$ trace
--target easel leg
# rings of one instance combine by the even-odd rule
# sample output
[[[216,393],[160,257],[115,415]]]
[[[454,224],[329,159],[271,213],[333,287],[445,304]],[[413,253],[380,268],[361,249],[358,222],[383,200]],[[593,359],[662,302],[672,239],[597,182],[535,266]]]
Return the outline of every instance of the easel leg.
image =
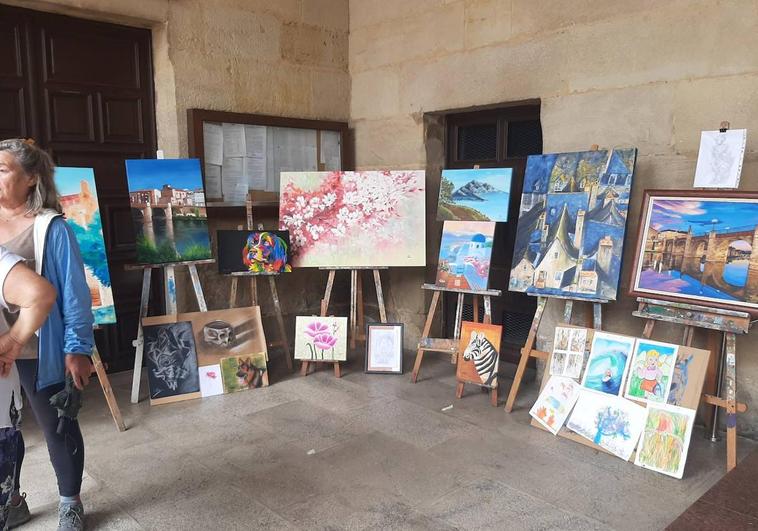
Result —
[[[104,367],[98,352],[96,348],[94,348],[91,358],[101,386],[103,390],[110,412],[119,431],[122,432],[126,430],[126,427],[122,417],[121,413]]]
[[[197,270],[196,265],[192,264],[188,266],[195,294],[200,312],[206,312],[208,311],[206,303],[200,282],[199,277]]]
[[[726,393],[727,409],[726,413],[727,447],[727,472],[736,467],[736,460],[737,456],[736,451],[737,436],[736,429],[737,413],[736,390],[736,339],[734,333],[726,333],[725,372]]]
[[[530,330],[524,347],[521,351],[521,355],[513,383],[509,392],[505,407],[506,412],[511,412],[523,378],[536,338],[538,328],[548,299],[540,296]]]
[[[596,330],[602,330],[602,305],[599,303],[593,303],[593,328]]]
[[[355,350],[356,344],[357,325],[356,321],[357,317],[357,284],[358,270],[350,270],[351,291],[350,296],[350,315],[349,320],[350,342],[350,348]]]
[[[337,378],[341,378],[341,367],[340,362],[335,362],[334,365],[334,376]]]
[[[434,291],[422,334],[422,341],[429,337],[430,332],[435,312],[440,296],[441,291]],[[419,373],[424,354],[424,350],[418,348],[411,379],[412,383],[416,383]]]
[[[238,288],[238,277],[232,277],[229,307],[232,308],[236,307],[237,296]]]
[[[484,304],[484,318],[483,320],[484,324],[492,324],[491,299],[489,295],[483,296]]]
[[[645,324],[642,334],[644,338],[649,339],[651,338],[652,334],[655,324],[655,320],[651,319],[649,319]]]
[[[462,323],[462,316],[464,300],[464,294],[459,292],[457,299],[456,313],[454,327],[454,335],[453,339],[457,347],[458,342],[460,338]],[[451,354],[451,364],[456,364],[458,354],[457,349]]]
[[[387,322],[387,318],[385,305],[382,286],[381,281],[380,270],[373,270],[373,273],[377,296],[377,300],[380,314],[380,320],[383,324]]]
[[[490,390],[490,398],[491,404],[493,407],[497,407],[498,403],[498,387],[496,387]]]
[[[251,306],[259,306],[258,293],[257,277],[253,275],[250,279],[251,304]]]
[[[328,278],[326,287],[324,297],[321,302],[321,316],[323,317],[327,316],[328,309],[335,276],[336,270],[330,270],[328,274]]]
[[[357,287],[356,298],[357,302],[356,307],[357,314],[356,321],[356,339],[365,340],[365,323],[363,283],[361,271],[357,271],[357,278],[356,289]]]
[[[131,396],[131,403],[138,403],[144,348],[144,343],[142,323],[142,319],[147,316],[149,300],[149,296],[151,280],[151,269],[146,267],[143,271],[143,278],[141,294],[140,314],[139,317],[137,337],[133,343],[136,348],[133,375],[133,380]]]
[[[479,296],[475,295],[472,295],[473,303],[473,322],[475,323],[479,323]]]
[[[177,313],[177,301],[175,275],[175,266],[169,265],[164,268],[164,291],[166,308],[165,315],[173,315]]]
[[[277,290],[274,276],[268,276],[272,299],[274,303],[275,313],[283,348],[285,353],[285,357],[288,369],[292,372],[293,368],[292,355],[287,337],[281,306]]]
[[[464,383],[462,382],[458,382],[456,386],[456,397],[457,399],[461,399],[463,395],[464,387]]]
[[[307,376],[309,368],[310,363],[307,361],[302,361],[301,364],[301,368],[300,372],[301,376]]]

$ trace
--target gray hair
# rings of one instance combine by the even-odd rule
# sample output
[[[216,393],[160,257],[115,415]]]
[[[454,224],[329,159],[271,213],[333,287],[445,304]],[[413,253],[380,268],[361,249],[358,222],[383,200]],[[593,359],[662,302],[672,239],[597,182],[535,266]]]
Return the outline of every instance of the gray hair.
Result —
[[[12,154],[27,175],[36,176],[36,185],[31,190],[27,198],[27,213],[37,215],[42,209],[51,209],[61,212],[59,197],[54,181],[54,164],[50,155],[35,144],[32,140],[14,139],[0,141],[0,152],[6,151]]]

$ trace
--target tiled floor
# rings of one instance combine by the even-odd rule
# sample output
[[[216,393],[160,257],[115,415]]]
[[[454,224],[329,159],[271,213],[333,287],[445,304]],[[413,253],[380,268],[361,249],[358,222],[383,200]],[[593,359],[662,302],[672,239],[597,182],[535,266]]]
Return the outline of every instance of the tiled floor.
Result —
[[[89,529],[125,530],[130,529],[421,529],[661,529],[673,520],[724,475],[724,446],[705,441],[701,429],[694,434],[684,479],[680,481],[648,471],[529,426],[527,411],[535,397],[535,385],[527,385],[512,415],[490,406],[487,396],[471,386],[461,400],[455,400],[454,370],[447,360],[429,355],[418,384],[411,384],[407,372],[404,376],[364,375],[358,358],[348,366],[342,379],[335,379],[331,371],[321,371],[308,377],[272,375],[269,388],[151,408],[144,399],[137,405],[129,404],[130,372],[111,377],[129,430],[118,434],[96,383],[88,389],[86,406],[81,415],[87,450],[84,491]],[[28,449],[21,482],[35,517],[24,529],[55,529],[56,487],[43,439],[30,419],[25,429]],[[751,441],[739,440],[740,458],[758,446]],[[501,405],[511,382],[502,379]]]

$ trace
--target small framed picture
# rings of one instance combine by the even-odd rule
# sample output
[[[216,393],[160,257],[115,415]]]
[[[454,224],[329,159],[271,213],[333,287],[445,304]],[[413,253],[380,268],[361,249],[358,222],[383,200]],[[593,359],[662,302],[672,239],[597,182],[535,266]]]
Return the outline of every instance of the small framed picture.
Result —
[[[367,340],[365,368],[365,373],[403,374],[403,323],[375,323],[367,325]]]

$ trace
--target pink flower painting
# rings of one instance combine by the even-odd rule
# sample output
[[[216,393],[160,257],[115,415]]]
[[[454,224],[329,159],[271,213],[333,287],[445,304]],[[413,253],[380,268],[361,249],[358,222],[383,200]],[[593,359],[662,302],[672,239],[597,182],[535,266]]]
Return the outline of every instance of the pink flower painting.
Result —
[[[293,266],[298,267],[381,266],[425,266],[425,177],[423,171],[366,171],[362,172],[281,172],[280,229],[290,231]]]
[[[296,324],[295,358],[308,361],[345,361],[347,346],[347,317],[313,317],[297,316]]]

